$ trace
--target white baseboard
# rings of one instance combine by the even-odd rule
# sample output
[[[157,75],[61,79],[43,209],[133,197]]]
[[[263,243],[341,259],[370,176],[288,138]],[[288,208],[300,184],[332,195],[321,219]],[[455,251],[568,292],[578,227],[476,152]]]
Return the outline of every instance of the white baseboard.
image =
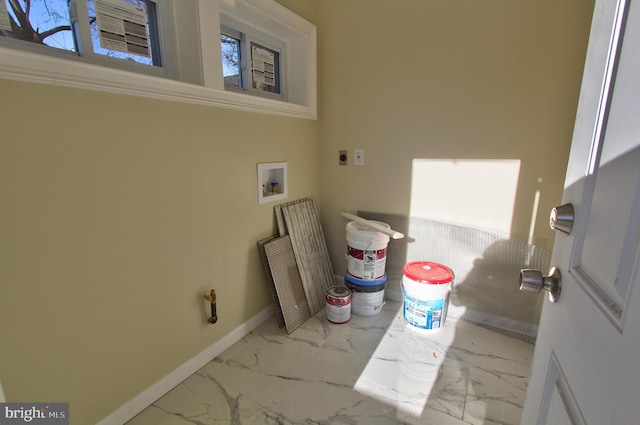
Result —
[[[269,318],[274,314],[274,307],[271,305],[254,316],[192,358],[187,361],[129,401],[101,420],[97,425],[120,425],[124,424],[161,397],[231,346]]]

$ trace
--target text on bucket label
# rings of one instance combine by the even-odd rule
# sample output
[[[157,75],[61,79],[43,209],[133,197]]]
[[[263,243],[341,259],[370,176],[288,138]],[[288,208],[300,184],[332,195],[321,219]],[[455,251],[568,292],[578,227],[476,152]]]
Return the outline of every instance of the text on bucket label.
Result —
[[[404,298],[404,304],[403,311],[405,319],[408,323],[416,327],[424,329],[437,329],[441,327],[446,305],[446,299],[419,300],[407,295],[405,291]]]
[[[373,279],[381,277],[385,273],[386,259],[386,249],[374,250],[362,250],[350,247],[348,247],[348,271],[354,276],[364,279]]]

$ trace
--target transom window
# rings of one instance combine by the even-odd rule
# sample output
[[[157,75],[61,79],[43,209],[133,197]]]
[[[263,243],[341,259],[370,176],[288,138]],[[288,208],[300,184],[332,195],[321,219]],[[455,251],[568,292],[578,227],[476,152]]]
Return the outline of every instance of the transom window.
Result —
[[[273,0],[0,0],[0,78],[4,79],[112,92],[295,117],[316,119],[316,30],[314,26]]]
[[[159,67],[163,67],[161,40],[159,36],[159,24],[156,3],[150,0],[90,0],[78,1],[58,0],[0,0],[0,35],[20,43],[30,43],[33,49],[38,49],[32,45],[38,45],[72,53],[89,59],[103,57],[113,58],[123,62]]]
[[[234,29],[223,25],[221,28],[220,37],[223,71],[225,89],[246,91],[252,94],[261,95],[268,97],[283,98],[281,75],[281,67],[282,50],[274,45],[276,43],[270,43]]]

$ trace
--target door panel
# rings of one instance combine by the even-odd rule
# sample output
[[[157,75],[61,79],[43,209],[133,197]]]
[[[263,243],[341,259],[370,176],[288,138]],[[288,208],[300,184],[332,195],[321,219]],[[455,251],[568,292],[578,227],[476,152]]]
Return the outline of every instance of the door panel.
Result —
[[[606,58],[596,121],[591,124],[581,123],[586,129],[590,126],[594,129],[588,160],[582,199],[583,212],[580,217],[584,223],[575,243],[571,266],[576,273],[579,282],[592,296],[594,300],[619,330],[621,330],[625,304],[630,291],[635,267],[631,257],[637,257],[638,233],[639,179],[637,139],[640,129],[638,114],[638,101],[637,72],[640,67],[640,55],[634,52],[640,40],[638,26],[633,22],[636,7],[627,2],[607,2],[612,9],[617,5],[617,14],[612,15],[610,49]],[[574,139],[574,144],[587,141],[585,133],[584,140]],[[603,32],[594,34],[603,38]],[[586,65],[596,62],[596,57]]]
[[[545,395],[542,400],[540,411],[538,417],[538,424],[571,425],[585,425],[585,422],[569,384],[554,353],[552,353],[549,364],[545,383],[544,392]]]
[[[629,300],[634,279],[638,272],[636,260],[640,237],[639,215],[640,199],[640,149],[636,148],[611,161],[598,167],[592,199],[583,199],[582,205],[581,218],[587,221],[583,241],[577,240],[574,247],[571,269],[578,283],[592,296],[593,300],[619,331],[622,331],[625,308]],[[640,126],[636,125],[638,133],[640,135]],[[605,139],[605,147],[609,139]]]
[[[571,419],[568,415],[559,393],[554,389],[552,397],[551,406],[548,414],[546,418],[546,423],[552,423],[558,425],[577,425]]]
[[[636,0],[596,0],[591,32],[562,203],[572,203],[575,209],[575,222],[571,234],[557,234],[551,265],[561,270],[563,290],[557,303],[544,303],[522,422],[523,425],[563,424],[582,425],[626,425],[640,423],[640,291],[638,287],[640,260],[640,48],[640,3]]]

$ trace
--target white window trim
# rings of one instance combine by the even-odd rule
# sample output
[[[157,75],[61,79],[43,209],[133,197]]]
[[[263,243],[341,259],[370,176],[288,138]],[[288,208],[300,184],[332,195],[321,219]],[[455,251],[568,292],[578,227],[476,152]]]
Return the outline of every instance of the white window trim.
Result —
[[[311,119],[317,119],[316,56],[316,27],[272,0],[197,0],[202,58],[202,85],[187,83],[170,79],[136,73],[35,53],[31,51],[0,47],[0,78],[11,80],[66,87],[94,90],[166,100],[255,112]],[[292,69],[303,70],[301,78],[292,81],[287,89],[297,95],[286,102],[224,90],[219,39],[221,12],[248,23],[268,32],[273,29],[261,27],[265,22],[277,21],[288,39],[289,58],[288,65]]]

